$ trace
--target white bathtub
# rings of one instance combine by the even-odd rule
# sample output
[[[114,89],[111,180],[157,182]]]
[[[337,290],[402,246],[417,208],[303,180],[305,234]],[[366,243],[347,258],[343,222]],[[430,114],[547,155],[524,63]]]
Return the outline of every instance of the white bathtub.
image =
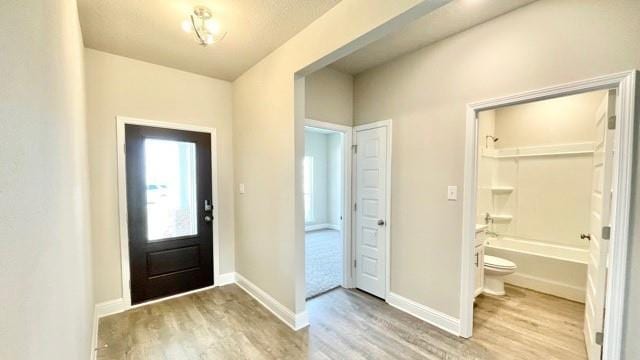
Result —
[[[515,273],[506,277],[504,282],[584,303],[589,250],[559,245],[550,244],[508,237],[487,237],[485,244],[485,254],[501,257],[513,261],[518,267]]]

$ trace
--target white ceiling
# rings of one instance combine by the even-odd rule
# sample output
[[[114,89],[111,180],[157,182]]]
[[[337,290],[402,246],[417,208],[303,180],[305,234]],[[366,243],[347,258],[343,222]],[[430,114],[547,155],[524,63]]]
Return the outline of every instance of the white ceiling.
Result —
[[[354,75],[389,61],[397,57],[421,48],[513,10],[537,0],[453,0],[452,2],[439,8],[399,30],[335,62],[331,67],[339,71]]]
[[[78,4],[85,47],[226,80],[234,79],[338,3],[341,0],[79,0]],[[196,5],[204,5],[211,9],[228,34],[222,41],[204,48],[197,44],[191,35],[182,31],[181,24]]]

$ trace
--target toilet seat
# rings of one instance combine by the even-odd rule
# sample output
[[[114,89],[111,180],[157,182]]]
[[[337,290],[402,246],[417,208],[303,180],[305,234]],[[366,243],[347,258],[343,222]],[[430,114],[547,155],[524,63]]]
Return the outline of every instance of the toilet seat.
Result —
[[[508,260],[494,256],[486,255],[484,257],[484,263],[485,267],[488,267],[498,269],[516,269],[516,264]]]

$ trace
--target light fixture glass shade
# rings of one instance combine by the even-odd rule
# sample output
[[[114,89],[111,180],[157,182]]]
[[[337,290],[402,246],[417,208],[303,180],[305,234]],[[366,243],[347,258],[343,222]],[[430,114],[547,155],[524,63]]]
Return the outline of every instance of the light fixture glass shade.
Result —
[[[195,39],[200,45],[205,46],[220,41],[226,36],[226,32],[223,32],[220,23],[216,20],[212,18],[212,12],[208,9],[204,7],[197,7],[189,18],[182,22],[182,28],[184,32],[193,32]]]

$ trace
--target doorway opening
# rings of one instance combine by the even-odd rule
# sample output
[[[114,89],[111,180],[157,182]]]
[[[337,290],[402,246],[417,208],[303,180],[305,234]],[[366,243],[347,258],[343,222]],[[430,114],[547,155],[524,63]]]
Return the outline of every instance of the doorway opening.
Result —
[[[305,273],[306,299],[321,295],[338,287],[355,288],[385,300],[389,291],[390,273],[389,251],[390,245],[390,193],[391,141],[392,135],[391,120],[380,121],[352,127],[306,119],[305,124],[305,155],[303,159],[303,183],[305,230]]]
[[[350,128],[309,120],[305,129],[305,153],[303,163],[303,178],[305,237],[305,297],[309,299],[327,292],[341,286],[348,287],[350,282],[349,259],[351,252],[349,248],[349,227],[346,222],[349,199],[347,165],[350,161],[347,151],[347,137],[351,137]]]
[[[633,74],[620,74],[612,76],[471,105],[467,131],[467,172],[465,183],[465,205],[462,282],[461,335],[469,338],[473,326],[475,339],[482,341],[484,336],[495,338],[496,334],[482,329],[508,328],[502,335],[514,351],[531,352],[542,357],[601,359],[614,351],[624,289],[618,282],[624,273],[624,252],[628,225],[628,203],[630,124],[629,99],[634,97],[628,82],[633,80]]]

